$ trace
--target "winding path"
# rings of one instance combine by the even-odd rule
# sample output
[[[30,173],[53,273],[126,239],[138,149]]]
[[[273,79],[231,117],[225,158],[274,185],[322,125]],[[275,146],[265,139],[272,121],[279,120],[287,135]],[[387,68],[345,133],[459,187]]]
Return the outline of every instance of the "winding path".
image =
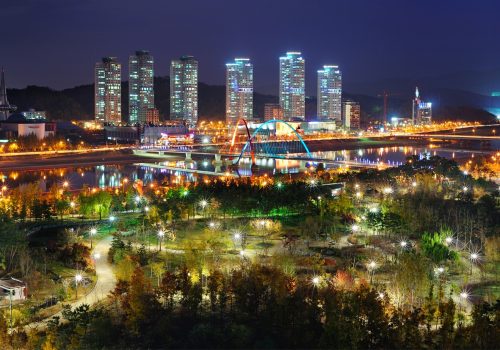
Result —
[[[109,250],[112,238],[111,236],[107,236],[98,242],[93,249],[92,254],[100,254],[99,258],[95,260],[95,264],[97,281],[92,290],[88,293],[77,300],[69,304],[73,309],[84,304],[92,305],[106,298],[110,292],[114,289],[116,283],[116,279],[111,266],[107,259],[107,255]],[[49,320],[56,316],[61,317],[62,313],[61,311],[40,321],[28,324],[24,327],[27,329],[37,329],[44,328]]]

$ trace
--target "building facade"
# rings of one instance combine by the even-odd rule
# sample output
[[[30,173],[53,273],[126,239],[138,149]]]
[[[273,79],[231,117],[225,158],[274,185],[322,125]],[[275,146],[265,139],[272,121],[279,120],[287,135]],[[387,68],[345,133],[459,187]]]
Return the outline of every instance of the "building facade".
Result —
[[[160,120],[159,119],[159,110],[156,108],[151,108],[146,111],[146,124],[159,124]]]
[[[305,61],[302,57],[300,52],[287,52],[286,56],[280,57],[280,68],[279,97],[279,102],[286,120],[298,119],[305,120]]]
[[[273,120],[273,119],[278,120],[282,120],[283,118],[283,111],[280,105],[279,104],[271,103],[266,103],[264,107],[264,121]]]
[[[342,124],[344,128],[349,129],[360,129],[361,113],[360,106],[359,102],[347,100],[342,103]]]
[[[253,65],[248,58],[237,58],[232,62],[226,64],[226,122],[228,126],[235,125],[239,119],[252,119],[253,115]]]
[[[148,109],[154,108],[154,60],[148,51],[136,51],[135,55],[131,55],[129,58],[129,123],[133,124],[138,123],[146,123],[146,115]]]
[[[95,68],[95,120],[102,123],[121,123],[121,65],[115,57],[104,57],[101,62],[96,63]]]
[[[342,94],[342,76],[339,67],[335,65],[324,65],[322,69],[317,71],[318,75],[317,88],[317,112],[318,120],[322,121],[325,120],[335,120],[340,121],[342,114],[342,106],[341,102]]]
[[[417,125],[430,125],[432,121],[432,103],[430,102],[420,102],[417,107],[417,111],[416,120]]]
[[[45,111],[37,111],[33,109],[29,109],[28,111],[24,111],[20,113],[27,119],[30,120],[43,120],[47,119]]]
[[[421,100],[419,90],[416,86],[415,92],[415,96],[412,100],[412,125],[426,125],[431,124],[432,120],[432,102],[425,102]]]
[[[198,120],[198,61],[191,56],[184,56],[179,59],[171,61],[170,74],[170,120],[181,120],[186,122],[189,126],[194,127]]]

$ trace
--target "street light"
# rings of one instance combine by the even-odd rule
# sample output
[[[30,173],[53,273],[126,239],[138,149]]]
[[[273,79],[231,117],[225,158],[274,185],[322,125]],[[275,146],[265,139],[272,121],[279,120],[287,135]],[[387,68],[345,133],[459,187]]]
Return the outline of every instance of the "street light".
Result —
[[[448,246],[449,245],[453,242],[453,238],[449,236],[445,238],[445,242]]]
[[[408,242],[404,240],[400,242],[401,249],[402,247],[403,249],[407,247],[408,243]]]
[[[377,263],[375,261],[371,260],[367,265],[367,268],[370,274],[370,284],[372,284],[374,272],[377,267]]]
[[[385,194],[389,194],[393,193],[393,191],[392,187],[385,187],[383,190],[383,191]]]
[[[469,257],[470,261],[470,265],[471,269],[470,268],[470,273],[472,276],[473,267],[473,263],[476,263],[480,258],[479,254],[476,252],[471,252]]]
[[[75,274],[75,283],[76,301],[78,298],[78,283],[82,281],[83,278],[81,274],[77,274],[76,276]]]
[[[165,233],[163,230],[159,230],[157,234],[158,236],[159,248],[160,253],[161,251],[161,243],[164,237]]]
[[[440,266],[436,268],[435,267],[434,273],[435,271],[436,276],[438,276],[442,275],[445,271],[444,267]]]
[[[357,224],[353,224],[351,227],[352,232],[355,233],[358,231],[359,231],[360,228]]]
[[[312,281],[312,282],[314,286],[318,286],[320,284],[321,280],[319,276],[314,276],[311,281]]]
[[[114,222],[116,219],[116,217],[114,216],[110,216],[109,219],[110,222]]]
[[[465,186],[462,188],[463,192],[467,192],[468,191],[468,187],[466,186]]]
[[[90,242],[91,247],[89,248],[92,249],[93,247],[92,236],[94,236],[97,232],[96,228],[91,228],[89,232]]]

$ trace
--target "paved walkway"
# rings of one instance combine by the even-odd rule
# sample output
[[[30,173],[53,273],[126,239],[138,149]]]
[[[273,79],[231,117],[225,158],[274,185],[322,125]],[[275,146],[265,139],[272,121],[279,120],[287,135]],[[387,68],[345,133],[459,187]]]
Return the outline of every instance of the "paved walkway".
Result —
[[[77,300],[69,304],[73,309],[84,304],[92,305],[107,297],[110,292],[114,289],[116,283],[116,279],[111,266],[107,259],[107,257],[112,238],[111,236],[107,236],[98,242],[93,249],[92,254],[99,254],[100,258],[95,260],[95,262],[97,281],[92,290],[84,296],[81,297]],[[62,317],[62,312],[59,312],[51,316],[40,321],[29,324],[24,327],[27,329],[37,329],[44,328],[47,322],[56,316]]]

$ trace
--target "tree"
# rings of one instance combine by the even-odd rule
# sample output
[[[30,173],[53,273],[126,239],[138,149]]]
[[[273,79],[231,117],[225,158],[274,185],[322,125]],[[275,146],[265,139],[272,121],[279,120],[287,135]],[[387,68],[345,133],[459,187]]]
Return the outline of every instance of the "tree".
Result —
[[[421,243],[421,248],[424,254],[429,258],[435,263],[438,264],[446,260],[458,260],[458,254],[450,249],[444,244],[445,240],[450,234],[450,232],[446,230],[442,230],[441,232],[435,232],[434,234],[426,233],[422,236]]]

